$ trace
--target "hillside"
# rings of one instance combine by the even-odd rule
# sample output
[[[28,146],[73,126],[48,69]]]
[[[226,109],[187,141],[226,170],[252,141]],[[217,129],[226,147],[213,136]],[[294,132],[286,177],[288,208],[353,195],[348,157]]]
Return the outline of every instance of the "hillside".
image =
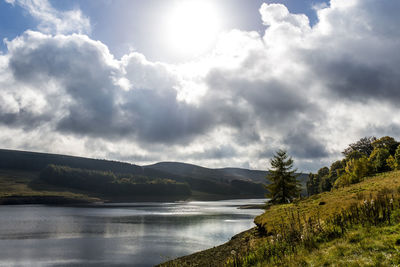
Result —
[[[178,184],[188,184],[192,193],[192,198],[197,199],[221,199],[247,197],[263,197],[265,193],[265,189],[260,182],[264,182],[266,172],[232,168],[222,169],[210,169],[183,163],[160,163],[153,165],[144,167],[129,163],[64,155],[0,149],[0,169],[9,172],[22,172],[37,177],[35,181],[38,180],[38,173],[45,169],[49,165],[65,166],[71,168],[94,171],[111,172],[118,177],[123,176],[127,177],[136,176],[144,177],[149,181],[160,180],[171,180]],[[98,190],[91,190],[86,187],[84,194],[89,196],[98,197],[103,197],[98,195]],[[76,189],[78,186],[69,187],[64,184],[62,188]],[[149,196],[155,195],[160,195],[154,191],[149,193]],[[45,184],[45,181],[41,180],[38,184]],[[31,184],[26,184],[27,189],[31,187]],[[115,192],[111,195],[115,196]]]
[[[43,204],[64,204],[83,203],[100,201],[100,199],[96,197],[91,197],[79,190],[73,190],[64,187],[51,185],[44,183],[38,179],[39,172],[31,172],[11,170],[0,170],[0,204],[28,204],[32,203]]]
[[[238,180],[249,181],[257,183],[268,183],[266,176],[269,171],[251,170],[239,168],[223,168],[215,169],[207,168],[191,164],[176,162],[161,162],[152,165],[144,166],[145,169],[153,169],[177,175],[185,177],[190,177],[198,179],[207,180],[211,180],[225,182],[230,182],[234,180]],[[307,174],[300,173],[298,179],[301,183],[304,189],[308,178]]]
[[[26,151],[21,151],[0,149],[0,169],[11,169],[31,171],[40,171],[50,164],[67,166],[75,168],[88,169],[103,171],[110,171],[118,173],[125,173],[142,174],[143,172],[142,167],[133,164],[122,162],[97,159],[88,158],[56,154],[42,153]]]
[[[400,264],[400,171],[394,171],[366,178],[363,182],[312,196],[291,204],[277,205],[270,206],[263,214],[255,218],[255,222],[258,227],[235,236],[231,241],[218,247],[180,258],[163,264],[162,266],[202,266],[212,259],[215,265],[242,266],[350,266],[390,266]],[[234,257],[231,250],[235,251]]]
[[[152,165],[144,166],[144,168],[149,168],[158,170],[182,176],[188,176],[199,179],[216,180],[222,181],[243,180],[250,180],[254,182],[265,182],[265,178],[267,173],[266,171],[251,170],[236,168],[227,168],[215,169],[207,168],[191,164],[184,163],[178,162],[161,162]]]

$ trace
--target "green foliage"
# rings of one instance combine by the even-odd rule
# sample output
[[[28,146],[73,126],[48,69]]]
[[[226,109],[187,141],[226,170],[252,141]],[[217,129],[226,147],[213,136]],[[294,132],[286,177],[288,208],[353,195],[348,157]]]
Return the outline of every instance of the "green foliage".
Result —
[[[342,173],[345,166],[345,161],[342,161],[338,160],[331,164],[329,171],[329,176],[331,183],[334,183],[336,180]]]
[[[344,173],[336,180],[333,186],[335,188],[339,188],[343,187],[348,186],[351,184],[352,178],[348,173]]]
[[[336,181],[334,185],[335,189],[336,188],[347,186],[351,184],[359,183],[361,181],[366,177],[372,175],[374,172],[374,167],[368,159],[364,156],[358,159],[354,159],[347,161],[345,169],[345,171]]]
[[[346,158],[354,158],[354,156],[360,155],[360,157],[363,155],[367,157],[372,153],[373,149],[374,149],[373,144],[376,140],[376,137],[366,137],[362,138],[358,141],[349,145],[342,153]],[[354,153],[357,152],[359,153]]]
[[[384,172],[390,170],[389,166],[387,164],[387,159],[388,159],[390,155],[389,150],[383,147],[376,147],[371,154],[369,158],[369,160],[373,165],[375,169],[375,172],[378,173]]]
[[[345,169],[346,173],[350,174],[352,178],[351,184],[357,183],[361,181],[363,178],[373,174],[373,167],[369,161],[366,157],[362,157],[362,158],[355,160],[348,161]]]
[[[286,203],[291,202],[294,198],[298,196],[301,191],[300,183],[296,179],[297,175],[295,174],[296,170],[293,169],[293,159],[288,156],[287,152],[283,150],[278,150],[270,162],[272,168],[266,178],[272,183],[266,186],[269,192],[266,196],[270,198],[272,203]]]
[[[309,196],[312,195],[317,194],[319,191],[319,186],[320,180],[317,174],[310,173],[309,176],[308,180],[306,184],[307,192]]]
[[[346,154],[345,161],[346,161],[362,158],[364,156],[365,156],[367,155],[358,151],[352,151],[352,152],[347,155]]]
[[[382,148],[387,149],[390,154],[393,155],[394,155],[397,148],[399,144],[393,137],[386,136],[376,140],[372,143],[373,148],[375,149]]]
[[[400,145],[399,145],[396,150],[394,156],[395,154],[395,159],[397,163],[398,161],[400,165]]]
[[[385,136],[378,139],[374,137],[365,137],[356,142],[351,144],[342,152],[345,157],[343,160],[337,161],[332,164],[329,170],[329,173],[326,177],[326,167],[320,169],[317,174],[310,173],[307,185],[308,194],[311,195],[331,190],[331,188],[338,188],[350,185],[362,181],[365,177],[391,170],[400,170],[400,148],[399,143],[393,137]]]
[[[307,189],[308,195],[311,195],[331,190],[334,184],[337,179],[344,171],[345,162],[341,161],[337,161],[332,164],[330,168],[324,167],[318,170],[317,174],[309,173],[309,179],[307,183]]]
[[[324,176],[323,178],[322,176],[319,186],[319,192],[323,192],[328,191],[332,188],[332,184],[331,180],[329,176]]]
[[[397,170],[398,166],[398,165],[395,159],[391,154],[387,159],[386,162],[387,166],[392,170]]]
[[[387,164],[390,168],[392,170],[399,170],[400,168],[400,144],[395,151],[395,152],[394,156],[390,155],[387,160]]]

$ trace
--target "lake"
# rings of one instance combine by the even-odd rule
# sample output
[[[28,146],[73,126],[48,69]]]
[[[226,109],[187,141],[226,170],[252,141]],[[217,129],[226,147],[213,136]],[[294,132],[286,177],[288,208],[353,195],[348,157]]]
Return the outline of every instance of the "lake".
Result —
[[[128,266],[152,266],[170,259],[189,254],[225,243],[234,235],[255,226],[253,222],[254,217],[262,213],[262,210],[241,210],[236,207],[243,205],[264,203],[264,199],[243,199],[241,200],[203,201],[161,203],[129,203],[96,205],[77,207],[63,207],[36,205],[10,206],[0,206],[0,266]]]

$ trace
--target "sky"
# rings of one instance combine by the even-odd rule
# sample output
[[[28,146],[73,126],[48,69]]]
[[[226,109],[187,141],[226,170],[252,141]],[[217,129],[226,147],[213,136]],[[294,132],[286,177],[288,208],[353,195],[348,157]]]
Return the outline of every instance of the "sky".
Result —
[[[294,159],[296,167],[303,172],[315,171],[339,158],[347,145],[365,136],[392,136],[398,139],[400,131],[399,107],[400,89],[400,26],[400,2],[391,0],[302,0],[261,1],[225,0],[58,0],[0,0],[0,148],[56,153],[124,161],[142,165],[163,161],[181,161],[213,168],[224,167],[239,167],[255,169],[269,169],[269,160],[277,149],[286,149]]]

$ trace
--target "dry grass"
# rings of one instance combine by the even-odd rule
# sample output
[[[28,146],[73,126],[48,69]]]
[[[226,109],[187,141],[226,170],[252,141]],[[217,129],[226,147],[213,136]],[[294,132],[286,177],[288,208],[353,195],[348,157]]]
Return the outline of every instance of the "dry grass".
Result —
[[[394,192],[397,192],[400,186],[400,171],[395,171],[382,174],[374,177],[366,178],[363,182],[346,187],[334,190],[330,192],[326,192],[316,195],[310,197],[294,203],[282,205],[276,205],[272,206],[263,214],[255,218],[255,223],[264,228],[266,232],[271,232],[275,226],[281,224],[283,219],[287,218],[287,210],[290,209],[298,210],[302,214],[306,214],[307,217],[319,217],[322,221],[327,218],[349,207],[353,204],[362,202],[365,199],[369,199],[375,196],[380,191],[386,188]]]

